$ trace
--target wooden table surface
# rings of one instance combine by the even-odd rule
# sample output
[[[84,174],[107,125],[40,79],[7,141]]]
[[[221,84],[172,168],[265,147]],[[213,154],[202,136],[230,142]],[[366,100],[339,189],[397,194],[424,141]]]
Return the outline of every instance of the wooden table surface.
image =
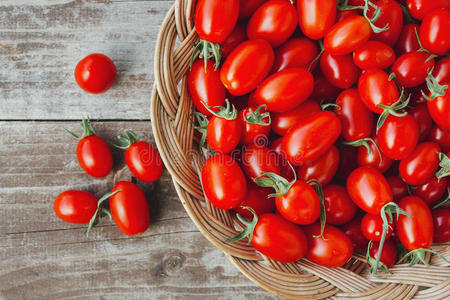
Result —
[[[149,114],[151,89],[153,82],[153,51],[159,26],[173,1],[127,0],[0,0],[0,288],[0,299],[134,299],[151,298],[212,299],[249,298],[268,299],[273,297],[243,276],[227,259],[224,254],[207,241],[198,231],[185,212],[175,192],[169,175],[166,171],[158,183],[142,185],[149,199],[151,212],[151,226],[145,233],[136,237],[127,237],[121,234],[114,224],[106,219],[87,237],[83,234],[85,226],[65,223],[56,217],[52,208],[54,198],[66,189],[88,190],[99,196],[109,191],[117,180],[130,180],[130,173],[124,165],[121,151],[114,151],[115,163],[113,172],[104,179],[92,179],[80,169],[75,156],[76,140],[63,131],[63,127],[80,133],[80,118],[90,116],[99,135],[110,141],[118,134],[129,128],[133,129],[148,141],[153,142]],[[73,72],[76,62],[93,51],[105,53],[115,61],[118,69],[118,83],[104,95],[90,95],[80,90],[74,81]]]

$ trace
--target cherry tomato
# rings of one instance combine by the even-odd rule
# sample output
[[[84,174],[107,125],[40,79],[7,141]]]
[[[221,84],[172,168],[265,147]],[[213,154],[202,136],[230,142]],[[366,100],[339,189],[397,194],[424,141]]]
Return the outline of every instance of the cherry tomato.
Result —
[[[337,87],[330,83],[321,72],[317,72],[317,74],[315,74],[314,83],[314,87],[312,95],[313,100],[314,99],[335,98],[337,97],[341,90]]]
[[[417,41],[416,31],[419,32],[419,25],[411,23],[409,24],[405,24],[395,46],[395,52],[400,56],[406,53],[418,50],[420,49],[420,46],[418,40]]]
[[[423,142],[425,143],[418,144],[412,153],[405,158],[400,161],[399,170],[400,175],[405,182],[410,185],[420,185],[425,183],[433,176],[436,171],[438,167],[440,162],[438,154],[441,150],[438,144],[431,142]]]
[[[441,7],[446,8],[450,8],[450,1],[448,0],[435,0],[431,1],[427,0],[407,0],[407,6],[410,13],[415,19],[421,20],[430,12],[436,8],[440,8]]]
[[[433,175],[429,180],[422,184],[412,189],[412,194],[419,197],[426,202],[428,206],[432,207],[438,203],[447,191],[447,178],[445,177],[439,180]]]
[[[393,49],[388,45],[384,43],[376,41],[368,41],[368,42],[359,47],[354,51],[353,56],[353,60],[356,66],[362,69],[372,69],[374,68],[383,69],[387,68],[393,64],[395,60],[395,54]]]
[[[247,27],[247,34],[250,39],[263,39],[267,41],[275,48],[287,41],[294,32],[298,22],[297,12],[294,6],[289,1],[283,0],[269,0],[261,5],[254,13],[249,20]]]
[[[267,213],[272,213],[275,209],[275,199],[267,196],[271,193],[271,188],[262,188],[251,182],[247,186],[247,192],[239,207],[235,207],[235,211],[242,216],[248,218],[252,218],[253,214],[249,210],[243,207],[251,207],[255,212],[258,216]]]
[[[247,188],[247,183],[244,174],[238,164],[234,160],[233,158],[227,155],[215,155],[206,161],[202,169],[202,183],[204,192],[208,200],[215,206],[222,209],[232,209],[238,207],[241,202],[245,197]]]
[[[229,0],[221,2],[213,0],[198,0],[196,6],[194,23],[196,31],[200,38],[200,39],[209,41],[215,43],[219,43],[225,40],[227,37],[233,30],[237,22],[239,14],[239,0]]]
[[[144,141],[133,141],[126,150],[125,155],[125,160],[128,167],[133,175],[138,179],[144,182],[153,182],[159,179],[163,171],[163,165],[162,160],[157,150],[153,146],[148,143]]]
[[[120,181],[115,184],[112,193],[119,191],[109,198],[110,210],[113,219],[117,226],[123,234],[130,236],[145,232],[149,226],[150,220],[150,215],[148,203],[145,195],[141,189],[136,184],[125,181]]]
[[[213,115],[210,120],[208,124],[207,129],[206,139],[208,143],[212,150],[218,153],[225,154],[229,153],[236,148],[240,141],[242,129],[240,120],[238,118],[232,119],[228,119],[220,117]]]
[[[392,159],[399,160],[406,158],[413,152],[417,144],[419,136],[419,127],[413,117],[409,115],[402,117],[398,117],[391,115],[389,115],[383,125],[379,130],[377,134],[378,145],[383,154]]]
[[[248,107],[240,111],[238,118],[241,124],[242,132],[241,137],[240,144],[244,145],[259,144],[264,144],[268,140],[268,136],[270,133],[271,128],[270,123],[270,115],[261,118],[259,117],[267,112],[263,106],[258,112],[258,107],[254,106],[255,107]],[[261,123],[256,118],[260,118]]]
[[[355,252],[363,253],[367,250],[367,246],[369,241],[365,238],[361,231],[361,217],[357,217],[348,223],[344,224],[341,228],[345,234],[351,241]]]
[[[325,51],[320,58],[320,67],[323,74],[327,81],[336,87],[343,89],[349,88],[355,84],[358,79],[359,73],[358,69],[354,63],[351,55],[344,55],[334,56],[329,53]]]
[[[423,103],[418,105],[414,107],[409,110],[409,114],[415,119],[419,127],[419,141],[421,141],[425,140],[428,136],[430,132],[432,124],[432,120],[428,112],[427,106]]]
[[[279,167],[280,165],[280,175],[284,178],[290,181],[294,179],[294,175],[293,171],[286,158],[284,153],[283,153],[281,148],[282,142],[282,138],[279,138],[271,142],[270,149],[277,154],[278,162]]]
[[[246,27],[244,23],[240,22],[238,22],[231,33],[229,34],[225,40],[220,43],[221,48],[222,52],[222,57],[225,58],[231,53],[233,49],[235,49],[238,45],[247,40],[247,38]]]
[[[310,65],[313,60],[317,57],[318,53],[318,49],[315,43],[310,40],[306,38],[300,37],[296,37],[290,39],[280,47],[276,49],[275,54],[275,61],[272,70],[273,73],[289,68],[303,68],[307,69]]]
[[[300,166],[297,170],[297,174],[298,178],[307,181],[312,179],[316,179],[321,185],[325,185],[329,183],[333,178],[338,168],[340,159],[339,158],[339,152],[337,148],[333,145],[328,149],[326,153],[316,160],[312,162],[306,163]]]
[[[305,256],[309,260],[317,264],[327,267],[338,267],[343,265],[351,258],[353,251],[352,241],[339,229],[331,225],[326,225],[323,233],[323,237],[319,237],[321,230],[320,223],[315,223],[315,224],[305,227],[305,231],[309,246]]]
[[[433,121],[441,128],[446,131],[450,131],[450,117],[449,119],[450,111],[450,96],[449,89],[447,88],[444,96],[440,96],[431,101],[427,101],[428,110]],[[450,86],[450,83],[444,83],[442,84]]]
[[[424,201],[418,197],[414,196],[409,196],[400,200],[399,207],[408,213],[411,217],[402,214],[398,218],[396,224],[396,230],[399,239],[405,248],[409,251],[421,248],[427,249],[430,248],[433,238],[433,221],[430,209],[428,207]]]
[[[369,40],[372,33],[372,30],[368,21],[363,17],[358,15],[346,18],[332,26],[326,34],[324,41],[324,47],[326,51],[332,55],[342,55],[349,54]]]
[[[291,110],[285,112],[277,113],[272,113],[272,129],[277,135],[284,136],[290,128],[294,126],[298,121],[313,115],[321,111],[320,105],[316,102],[312,100],[307,100]]]
[[[248,93],[255,89],[269,73],[272,67],[274,60],[274,53],[272,48],[269,43],[264,40],[259,39],[246,41],[237,46],[228,56],[223,65],[220,72],[220,78],[223,84],[232,95],[243,95]]]
[[[389,106],[396,102],[399,98],[399,94],[398,89],[394,81],[389,79],[389,75],[383,71],[379,69],[371,69],[367,70],[360,76],[358,84],[358,89],[361,99],[370,110],[378,114],[382,114],[383,109],[377,106],[380,104]]]
[[[395,262],[397,258],[397,249],[395,243],[390,239],[386,239],[388,240],[385,240],[380,258],[380,261],[385,264],[387,268],[390,268]],[[369,254],[372,258],[376,259],[378,255],[379,246],[379,242],[374,242],[376,243],[373,243],[372,247],[369,252]]]
[[[273,152],[268,148],[264,146],[256,145],[249,145],[244,151],[242,157],[242,166],[245,172],[250,179],[253,179],[262,175],[263,175],[263,172],[268,172],[278,174],[280,173],[280,169],[277,158],[278,158],[277,154]]]
[[[392,160],[381,152],[381,162],[380,159],[380,155],[376,147],[373,143],[369,142],[370,153],[366,147],[362,146],[358,147],[357,158],[358,166],[368,166],[372,167],[376,169],[382,173],[386,172],[392,165]],[[373,140],[378,144],[378,139],[375,137]]]
[[[439,83],[446,82],[450,82],[450,57],[444,57],[439,59],[436,63],[432,73],[435,78]]]
[[[94,94],[105,93],[114,83],[117,76],[117,71],[113,61],[108,57],[102,54],[96,53],[87,56],[78,63],[75,69],[75,78],[78,85],[86,92]]]
[[[364,236],[368,239],[373,241],[380,242],[382,236],[383,228],[383,221],[380,215],[379,214],[373,215],[375,214],[367,214],[362,218],[361,225],[361,230]],[[385,238],[389,238],[392,234],[394,229],[394,225],[393,223],[389,223],[389,227]]]
[[[301,68],[289,68],[271,75],[262,82],[251,96],[251,104],[261,105],[264,104],[267,106],[267,110],[273,112],[283,112],[291,110],[306,100],[312,94],[314,80],[312,75],[308,70]]]
[[[448,10],[443,8],[434,10],[427,14],[423,20],[420,29],[420,39],[424,48],[428,50],[434,54],[441,55],[449,51],[450,47],[450,6]]]
[[[351,146],[343,146],[340,150],[340,162],[337,173],[336,172],[336,177],[342,180],[346,180],[350,173],[358,167],[357,161],[355,158],[357,155],[358,148]]]
[[[68,190],[58,195],[55,200],[53,207],[56,214],[59,218],[66,222],[80,224],[88,224],[90,220],[94,215],[97,209],[97,205],[98,201],[97,197],[90,193],[84,191],[72,190]]]
[[[374,33],[372,37],[373,40],[382,42],[392,46],[396,43],[401,33],[403,26],[403,13],[400,4],[393,0],[381,0],[374,3],[379,9],[379,15],[374,24],[376,26],[380,28],[384,28],[387,24],[388,29],[379,33]],[[371,19],[374,13],[374,9],[370,9],[368,15]]]
[[[323,38],[335,21],[337,8],[336,1],[330,0],[297,0],[297,7],[300,27],[304,35],[311,39],[316,40]]]
[[[253,236],[251,243],[253,247],[264,255],[277,261],[284,262],[290,262],[297,261],[305,255],[307,248],[307,239],[302,229],[294,224],[291,223],[280,216],[275,214],[264,214],[260,216],[253,232]]]
[[[258,7],[262,5],[266,0],[240,0],[239,17],[240,20],[245,19],[249,17],[256,11]]]
[[[446,243],[450,242],[450,209],[448,208],[437,208],[439,209],[434,209],[432,212],[433,221],[434,225],[434,235],[433,242],[438,243]]]
[[[386,178],[388,182],[392,192],[394,200],[396,202],[402,198],[407,196],[408,194],[408,188],[405,182],[398,176],[388,176]]]
[[[345,187],[338,185],[331,184],[327,186],[323,189],[324,199],[324,203],[326,211],[326,222],[333,225],[341,225],[346,223],[353,219],[358,209],[356,205],[352,201],[346,191]]]
[[[322,111],[310,117],[300,121],[287,132],[283,139],[282,145],[282,149],[285,154],[287,159],[292,163],[298,165],[314,161],[321,157],[337,139],[339,137],[341,130],[341,125],[340,121],[333,113],[326,111]]]
[[[396,75],[396,79],[399,84],[405,87],[409,88],[418,86],[423,83],[424,83],[427,76],[427,72],[433,69],[434,65],[434,59],[429,59],[430,54],[422,51],[415,51],[406,53],[397,58],[395,62],[392,67],[392,71]]]
[[[351,173],[347,180],[347,191],[350,197],[356,205],[366,212],[375,215],[379,215],[382,207],[393,200],[392,192],[386,178],[377,170],[371,167],[360,167]]]
[[[450,132],[442,129],[438,126],[434,125],[429,134],[428,139],[438,144],[443,152],[447,152],[450,151]]]

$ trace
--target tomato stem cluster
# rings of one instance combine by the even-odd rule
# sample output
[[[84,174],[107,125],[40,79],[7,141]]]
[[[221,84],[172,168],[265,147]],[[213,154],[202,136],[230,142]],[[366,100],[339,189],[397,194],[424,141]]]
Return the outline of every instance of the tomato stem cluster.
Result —
[[[117,135],[117,140],[118,144],[113,144],[114,147],[124,150],[128,149],[131,145],[139,141],[139,137],[138,136],[134,131],[130,130],[126,130],[125,133],[126,136]]]
[[[364,138],[354,141],[346,141],[342,142],[342,144],[350,146],[357,147],[364,146],[367,150],[370,155],[371,153],[371,149],[368,143],[369,142],[371,142],[375,147],[378,153],[380,160],[379,165],[383,164],[382,163],[382,155],[380,150],[378,146],[375,141],[371,138]]]
[[[191,114],[196,118],[196,119],[199,125],[198,126],[194,126],[194,129],[200,132],[201,136],[200,142],[199,143],[199,147],[200,149],[203,148],[204,144],[205,144],[207,132],[207,128],[209,121],[207,117],[201,113],[199,112],[195,112]],[[194,123],[195,125],[195,120]]]
[[[438,181],[443,178],[449,176],[450,176],[450,160],[447,156],[446,154],[440,152],[439,155],[440,162],[439,166],[442,167],[436,172],[435,176],[437,177]]]
[[[88,236],[91,229],[99,223],[104,215],[107,215],[112,221],[112,217],[111,214],[107,208],[102,207],[103,202],[105,201],[115,194],[121,191],[117,189],[117,191],[110,193],[105,194],[104,196],[99,199],[97,205],[97,209],[91,219],[85,232],[86,236]]]
[[[410,257],[412,258],[410,263],[409,266],[413,266],[417,264],[418,262],[422,262],[425,266],[429,267],[430,266],[428,262],[426,261],[425,256],[426,252],[431,253],[437,255],[446,262],[450,263],[444,256],[435,250],[432,249],[420,248],[411,251],[404,256],[399,260],[399,264],[400,263],[404,261],[408,258]]]
[[[319,235],[317,236],[312,236],[315,238],[321,238],[325,239],[323,235],[325,229],[326,221],[326,210],[324,200],[324,195],[323,191],[322,186],[319,181],[315,179],[308,180],[308,184],[314,186],[315,190],[319,198],[320,202],[320,216],[319,218],[321,227],[321,231]]]
[[[222,53],[221,49],[220,44],[216,43],[213,43],[209,41],[201,39],[195,46],[191,57],[190,66],[192,66],[196,53],[199,52],[199,57],[204,59],[205,72],[207,69],[207,61],[212,58],[214,58],[215,63],[215,67],[214,71],[218,69],[220,65]]]
[[[431,101],[441,96],[445,96],[445,92],[448,88],[448,85],[441,85],[437,80],[432,74],[432,70],[428,70],[428,75],[425,80],[426,80],[427,87],[430,92],[430,96],[426,95],[422,90],[421,92],[422,94],[425,99]]]
[[[445,199],[439,203],[434,206],[433,209],[434,209],[445,206],[449,204],[450,204],[450,188],[447,189],[447,194],[448,194],[446,198],[447,199]]]
[[[376,133],[382,127],[386,119],[389,115],[393,115],[397,117],[403,117],[409,114],[405,111],[401,111],[408,106],[411,96],[410,94],[406,99],[405,101],[404,89],[401,89],[401,93],[398,101],[389,106],[387,105],[378,104],[377,106],[383,109],[383,111],[380,115],[377,122]]]
[[[93,127],[90,122],[89,118],[85,118],[87,119],[82,119],[83,136],[82,134],[81,138],[82,139],[89,136],[96,135],[96,133]],[[65,128],[63,129],[77,139],[80,138],[78,135],[71,131]]]
[[[270,126],[271,124],[271,119],[270,112],[261,113],[262,108],[266,109],[266,105],[262,104],[254,111],[249,106],[248,111],[248,115],[243,114],[243,119],[248,123],[260,125],[265,126]],[[265,118],[269,118],[267,122],[264,121]]]
[[[365,2],[364,6],[354,6],[348,5],[348,0],[344,0],[344,2],[340,5],[338,7],[339,10],[351,10],[362,9],[363,11],[363,15],[366,19],[370,25],[374,33],[380,33],[385,31],[389,29],[389,25],[387,24],[382,28],[379,27],[373,24],[379,18],[380,14],[380,8],[369,0],[365,0]],[[374,9],[374,13],[371,19],[368,15],[370,8]]]
[[[236,215],[240,222],[244,224],[246,226],[243,230],[243,231],[236,235],[226,240],[227,243],[233,243],[238,241],[248,236],[248,244],[250,244],[253,237],[253,233],[256,225],[258,222],[258,217],[256,213],[251,207],[246,206],[242,208],[249,210],[253,215],[252,221],[250,222],[244,219],[241,215],[237,214]]]
[[[370,251],[373,246],[373,241],[369,241],[369,242],[366,254],[366,258],[368,263],[370,267],[370,270],[372,274],[376,274],[378,270],[379,270],[387,274],[392,274],[392,273],[389,269],[384,263],[380,261],[377,268],[376,269],[377,263],[375,258],[374,258],[370,255]]]
[[[234,105],[231,105],[228,99],[225,100],[226,105],[225,107],[219,106],[212,106],[212,107],[206,104],[206,102],[203,102],[203,104],[207,110],[215,116],[218,117],[228,120],[233,120],[237,118],[238,113]]]

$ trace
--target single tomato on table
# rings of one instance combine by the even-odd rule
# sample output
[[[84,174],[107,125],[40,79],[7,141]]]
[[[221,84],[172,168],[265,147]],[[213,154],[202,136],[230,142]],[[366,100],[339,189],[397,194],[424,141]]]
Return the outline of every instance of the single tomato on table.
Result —
[[[97,53],[89,55],[81,60],[77,65],[75,69],[75,78],[78,85],[85,91],[89,93],[96,94],[106,92],[115,82],[117,75],[117,71],[116,67],[111,59],[105,55]]]

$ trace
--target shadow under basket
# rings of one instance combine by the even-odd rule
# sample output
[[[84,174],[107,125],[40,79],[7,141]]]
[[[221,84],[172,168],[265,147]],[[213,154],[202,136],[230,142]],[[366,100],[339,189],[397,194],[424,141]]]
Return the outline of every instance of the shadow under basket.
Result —
[[[225,243],[226,239],[236,234],[240,224],[232,212],[215,208],[205,199],[200,180],[200,172],[205,159],[198,146],[191,117],[193,107],[187,91],[186,77],[194,44],[199,40],[193,25],[194,0],[177,0],[168,13],[161,27],[157,42],[154,61],[155,73],[155,82],[151,98],[151,114],[152,126],[157,145],[165,165],[172,177],[175,188],[185,209],[198,228],[208,240],[223,251],[234,265],[247,277],[269,292],[286,298],[301,299],[437,299],[450,298],[450,266],[435,255],[427,255],[431,266],[417,265],[411,268],[406,264],[392,266],[392,275],[380,274],[376,277],[370,275],[364,256],[354,256],[341,268],[326,268],[303,259],[293,263],[280,263],[263,256],[244,240],[236,243]],[[433,248],[450,259],[450,245],[434,245]]]

